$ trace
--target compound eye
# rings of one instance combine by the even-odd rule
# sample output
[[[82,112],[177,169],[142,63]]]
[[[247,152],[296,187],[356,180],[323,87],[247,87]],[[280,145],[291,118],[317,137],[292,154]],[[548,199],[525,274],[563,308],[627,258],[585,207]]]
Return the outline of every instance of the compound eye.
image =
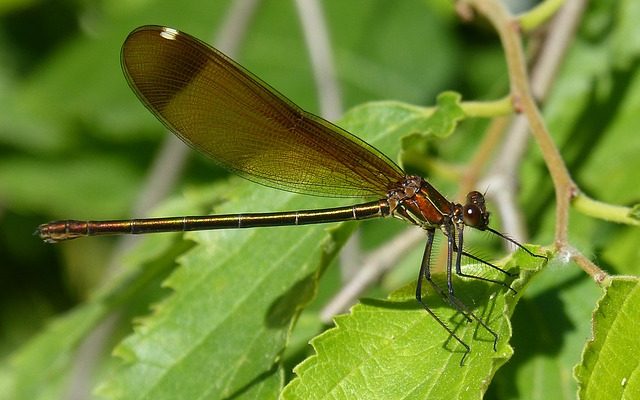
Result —
[[[471,227],[483,229],[486,225],[483,214],[479,207],[474,204],[468,204],[463,207],[463,220],[466,225]]]

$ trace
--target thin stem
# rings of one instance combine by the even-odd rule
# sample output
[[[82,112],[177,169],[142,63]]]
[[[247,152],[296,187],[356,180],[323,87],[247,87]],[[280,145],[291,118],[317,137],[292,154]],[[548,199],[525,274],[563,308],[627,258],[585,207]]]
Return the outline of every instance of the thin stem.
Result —
[[[481,187],[491,187],[487,195],[494,199],[497,206],[497,211],[501,215],[502,229],[512,237],[520,241],[527,241],[527,232],[523,222],[522,212],[517,205],[517,193],[519,185],[514,172],[518,170],[524,156],[530,140],[528,121],[524,115],[518,115],[512,121],[502,147],[486,179],[481,183]],[[574,36],[575,30],[584,9],[584,0],[569,0],[566,4],[553,19],[548,29],[534,63],[531,67],[530,79],[531,91],[538,104],[543,104],[546,98],[559,66],[565,57],[569,44]]]
[[[519,16],[519,22],[523,32],[529,32],[538,28],[553,17],[556,13],[568,0],[546,0]]]
[[[492,117],[509,115],[513,113],[513,105],[511,97],[507,96],[501,99],[490,101],[469,101],[461,103],[461,108],[467,117]]]
[[[579,193],[574,198],[572,204],[576,209],[586,215],[604,220],[636,226],[640,226],[640,220],[633,217],[633,209],[629,207],[617,206],[598,201],[589,197],[583,193]]]
[[[501,40],[505,53],[509,75],[512,95],[515,106],[526,117],[533,136],[541,150],[543,158],[551,176],[556,194],[556,219],[555,246],[561,252],[569,252],[571,258],[599,283],[608,275],[583,255],[571,247],[568,241],[569,210],[570,202],[579,191],[572,179],[561,156],[546,127],[540,111],[535,102],[530,88],[519,25],[499,1],[495,0],[470,0],[470,3],[492,23],[496,29]]]
[[[498,0],[471,0],[472,4],[494,25],[500,37],[505,53],[511,86],[511,92],[516,109],[521,111],[527,118],[532,134],[540,148],[554,185],[556,196],[556,226],[555,239],[557,248],[568,244],[569,201],[571,193],[575,192],[576,186],[571,177],[560,154],[547,129],[544,121],[531,93],[520,31],[517,22]]]
[[[482,118],[511,115],[514,111],[511,96],[506,96],[500,99],[491,101],[462,101],[459,105],[467,118],[471,118],[475,117]],[[403,108],[410,112],[414,113],[421,118],[428,117],[432,115],[436,110],[437,106],[426,107],[418,106],[402,102],[390,100],[384,100],[367,103],[366,106],[369,107],[375,105],[381,108]],[[353,108],[357,109],[358,107]]]
[[[597,284],[602,286],[606,286],[609,278],[609,275],[592,262],[592,261],[574,248],[569,248],[570,254],[570,259],[580,266],[584,271],[592,277]]]

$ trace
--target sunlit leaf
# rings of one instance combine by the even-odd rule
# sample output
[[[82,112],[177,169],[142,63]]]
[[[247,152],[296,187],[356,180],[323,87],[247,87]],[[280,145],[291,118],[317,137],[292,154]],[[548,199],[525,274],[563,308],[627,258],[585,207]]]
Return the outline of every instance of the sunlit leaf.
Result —
[[[593,314],[593,338],[589,341],[584,349],[581,363],[575,368],[575,375],[579,385],[579,397],[583,399],[632,399],[640,396],[640,365],[637,358],[628,356],[640,354],[640,328],[638,324],[640,320],[640,279],[636,277],[627,277],[621,276],[612,278]]]

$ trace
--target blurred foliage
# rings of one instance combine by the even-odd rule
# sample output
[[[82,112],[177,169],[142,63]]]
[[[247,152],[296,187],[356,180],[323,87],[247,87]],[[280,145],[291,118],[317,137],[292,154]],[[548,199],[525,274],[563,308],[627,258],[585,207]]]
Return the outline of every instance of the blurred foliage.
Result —
[[[183,365],[194,368],[203,359],[230,370],[206,397],[223,393],[263,399],[277,392],[296,364],[315,352],[305,343],[324,329],[316,314],[340,284],[338,267],[331,262],[353,228],[349,223],[327,233],[326,228],[205,233],[197,235],[159,235],[139,241],[125,256],[113,255],[119,241],[103,237],[47,246],[31,233],[39,223],[61,218],[96,219],[128,217],[165,132],[133,95],[120,72],[119,51],[127,32],[143,24],[169,25],[209,41],[223,21],[229,1],[14,1],[0,5],[0,356],[0,388],[12,388],[13,398],[62,398],[68,394],[67,384],[84,372],[88,391],[97,386],[103,395],[120,397],[141,381],[171,397],[170,379],[155,387],[148,378],[162,372],[145,370],[172,364],[182,354],[171,354],[173,344],[186,344],[202,330],[210,332],[205,348],[220,347],[221,354],[195,353]],[[390,2],[381,0],[323,1],[345,107],[377,100],[391,100],[419,105],[434,105],[438,94],[448,89],[462,94],[463,101],[503,97],[509,86],[498,38],[486,23],[462,24],[448,0]],[[628,206],[640,202],[639,178],[640,120],[640,8],[635,0],[591,1],[544,109],[547,124],[575,180],[591,197]],[[575,397],[577,383],[569,377],[591,332],[591,313],[601,292],[575,265],[552,263],[526,287],[512,320],[514,355],[505,368],[497,370],[488,393],[493,398]],[[309,112],[318,109],[308,56],[293,2],[262,1],[235,59]],[[314,208],[336,203],[329,200],[293,197],[232,179],[201,156],[193,156],[171,200],[148,213],[163,215],[188,213],[266,211],[281,207]],[[572,243],[611,273],[638,275],[640,233],[637,228],[615,225],[572,213],[570,228]],[[532,146],[520,172],[521,204],[533,243],[548,244],[553,238],[554,192],[538,150]],[[444,139],[428,138],[422,150],[430,157],[454,165],[467,163],[482,136],[487,120],[463,120],[453,134]],[[360,135],[375,135],[370,130],[400,116],[393,108],[364,107],[345,117],[344,123]],[[370,292],[380,297],[415,278],[421,255],[418,249],[399,261],[399,269]],[[90,367],[73,364],[77,348],[95,325],[105,326],[108,333]],[[401,222],[362,223],[362,245],[369,250],[403,228]],[[393,158],[401,154],[401,132],[392,129],[368,138]],[[172,370],[188,398],[189,379],[206,380],[210,370]],[[454,195],[457,183],[435,173],[428,179],[446,195]],[[264,262],[290,252],[290,257],[280,261],[286,272],[264,271]],[[214,308],[237,307],[244,317],[214,317]],[[234,283],[217,277],[218,270],[242,270]],[[289,319],[315,296],[292,330]],[[259,313],[273,317],[268,328],[254,323]],[[434,329],[423,334],[443,343],[447,334]],[[272,342],[252,342],[258,332]],[[406,365],[419,375],[423,365]],[[140,325],[133,335],[131,325],[134,320]],[[233,254],[215,255],[222,248]],[[119,358],[109,356],[115,347]],[[163,320],[168,315],[182,319]]]

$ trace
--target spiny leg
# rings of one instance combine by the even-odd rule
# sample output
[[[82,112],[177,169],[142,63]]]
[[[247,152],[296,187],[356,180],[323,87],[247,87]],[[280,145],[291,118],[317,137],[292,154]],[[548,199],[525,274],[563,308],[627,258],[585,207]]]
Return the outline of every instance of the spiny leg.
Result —
[[[547,256],[535,254],[515,240],[491,228],[486,227],[485,230],[515,245],[533,257],[540,258],[548,260]],[[459,251],[461,249],[461,254],[475,261],[488,266],[510,277],[516,276],[519,274],[509,272],[501,268],[494,264],[482,259],[463,250],[460,243]],[[513,292],[513,294],[517,294],[517,291],[508,284],[504,282],[465,273],[460,268],[455,272],[461,276],[480,280],[497,284],[502,286]]]
[[[513,292],[513,294],[517,294],[517,291],[508,284],[504,282],[466,273],[462,272],[461,268],[456,273],[460,276],[471,278],[484,281],[489,282],[500,285]],[[470,258],[480,263],[488,266],[498,271],[503,273],[511,278],[518,275],[509,272],[495,265],[465,251],[462,251],[462,255]]]
[[[422,299],[422,281],[423,277],[427,280],[436,291],[442,296],[446,298],[446,293],[436,284],[432,281],[429,267],[433,242],[436,229],[432,228],[427,230],[427,240],[418,278],[416,288],[416,298],[423,307],[457,342],[465,348],[465,352],[459,364],[463,365],[465,359],[470,352],[470,347],[457,336],[429,307]],[[464,312],[460,312],[468,319],[470,318],[464,314]]]
[[[455,226],[452,224],[446,226],[450,252],[451,251],[455,251],[456,255],[456,260],[455,264],[456,274],[463,276],[466,276],[461,271],[461,259],[463,252],[463,247],[464,225],[462,224]],[[488,331],[494,338],[494,343],[493,345],[494,351],[497,351],[498,334],[491,329],[483,320],[475,315],[467,306],[454,296],[452,290],[450,290],[450,295],[449,300],[457,306],[457,308],[465,310],[469,316],[470,316]],[[449,253],[447,262],[448,276],[450,276],[451,262],[451,253]],[[454,231],[457,231],[457,243],[455,243],[455,236]],[[481,280],[489,280],[478,277],[471,276]]]
[[[454,294],[454,290],[452,280],[451,255],[452,253],[448,254],[447,259],[447,286],[448,290],[446,291],[432,279],[429,266],[430,262],[431,250],[433,242],[433,237],[435,233],[435,228],[428,238],[429,251],[428,255],[425,247],[425,256],[423,256],[423,260],[421,266],[421,272],[427,281],[436,292],[459,312],[461,313],[468,322],[472,322],[473,318],[468,315],[469,311],[468,308],[463,305],[459,308],[458,303],[463,304],[458,301]],[[448,252],[452,252],[455,246],[455,242],[453,246],[449,245]],[[426,258],[427,254],[430,258]]]

